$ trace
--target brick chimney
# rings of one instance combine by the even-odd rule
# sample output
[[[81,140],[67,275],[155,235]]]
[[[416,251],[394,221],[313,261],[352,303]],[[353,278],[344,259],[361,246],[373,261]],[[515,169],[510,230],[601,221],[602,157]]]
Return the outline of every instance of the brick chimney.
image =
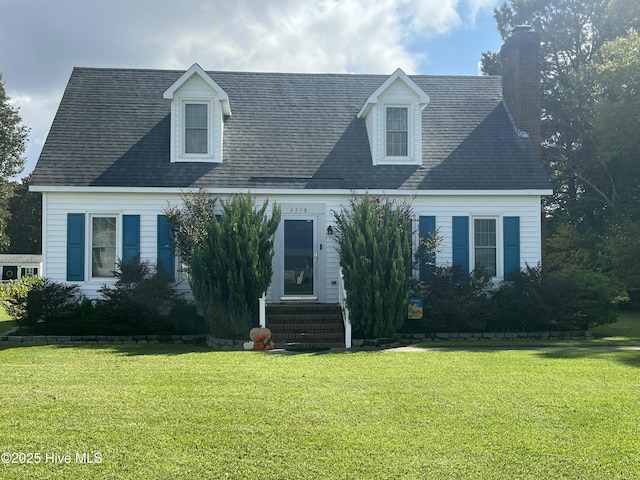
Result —
[[[503,97],[515,123],[518,129],[528,134],[536,151],[540,156],[542,139],[541,130],[541,70],[539,53],[541,38],[539,33],[533,31],[532,27],[525,25],[515,27],[510,37],[505,42],[501,50],[501,54],[503,74]]]

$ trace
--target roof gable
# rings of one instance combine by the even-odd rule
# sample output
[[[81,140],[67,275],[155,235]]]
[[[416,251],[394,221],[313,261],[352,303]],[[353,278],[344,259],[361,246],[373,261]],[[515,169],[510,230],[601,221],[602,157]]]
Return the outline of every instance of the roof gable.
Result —
[[[366,116],[374,105],[378,104],[379,97],[397,81],[400,80],[416,95],[419,108],[422,110],[429,104],[430,100],[429,96],[412,80],[404,72],[400,67],[395,72],[386,79],[384,83],[377,88],[367,99],[357,116],[361,118]]]
[[[199,76],[212,90],[216,92],[218,98],[221,103],[223,114],[227,116],[231,116],[230,104],[228,94],[195,62],[191,67],[172,84],[163,94],[163,98],[169,100],[173,100],[177,91],[183,86],[195,75]]]

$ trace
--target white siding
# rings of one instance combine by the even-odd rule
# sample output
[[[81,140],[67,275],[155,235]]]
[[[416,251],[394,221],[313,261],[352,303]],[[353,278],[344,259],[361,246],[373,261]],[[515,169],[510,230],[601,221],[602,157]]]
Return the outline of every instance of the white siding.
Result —
[[[66,281],[66,231],[67,213],[100,213],[140,215],[140,240],[141,258],[155,263],[157,256],[157,215],[162,213],[169,203],[176,205],[181,203],[180,194],[142,193],[72,193],[48,192],[43,195],[44,228],[43,257],[43,275],[57,281]],[[540,197],[536,195],[439,195],[404,192],[386,193],[384,197],[402,200],[413,196],[412,205],[416,219],[421,215],[434,215],[439,232],[443,238],[442,251],[437,253],[436,260],[439,265],[448,265],[452,263],[451,237],[453,216],[520,216],[520,238],[521,268],[527,265],[536,266],[541,260],[540,215]],[[302,193],[283,194],[275,193],[256,195],[258,206],[267,198],[281,205],[293,205],[297,204],[311,206],[311,211],[317,212],[319,207],[318,243],[323,245],[319,252],[320,272],[319,302],[336,303],[338,299],[338,257],[336,235],[329,236],[326,230],[329,225],[335,226],[333,212],[348,206],[350,194],[325,195]],[[86,282],[80,282],[83,292],[92,297],[97,297],[97,290],[105,281],[91,281],[86,273]],[[268,291],[268,302],[280,301],[274,295],[273,285]],[[275,273],[278,268],[279,257],[277,253],[273,265]],[[121,230],[117,233],[121,239]]]

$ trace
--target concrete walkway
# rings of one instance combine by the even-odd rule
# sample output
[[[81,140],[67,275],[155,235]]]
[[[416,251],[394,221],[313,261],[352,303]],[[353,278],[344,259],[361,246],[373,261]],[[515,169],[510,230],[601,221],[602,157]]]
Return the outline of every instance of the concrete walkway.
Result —
[[[499,346],[483,347],[479,346],[435,347],[421,347],[409,346],[397,347],[383,350],[386,352],[400,353],[404,352],[455,351],[463,350],[474,351],[490,351],[513,350],[550,351],[564,350],[587,351],[640,351],[640,344],[633,346],[583,346],[579,347],[565,346],[524,346],[520,347],[516,346]]]

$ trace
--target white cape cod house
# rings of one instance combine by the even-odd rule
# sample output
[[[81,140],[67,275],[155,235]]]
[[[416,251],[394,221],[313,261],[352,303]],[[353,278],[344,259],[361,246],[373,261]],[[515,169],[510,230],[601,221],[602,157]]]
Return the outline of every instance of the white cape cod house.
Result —
[[[504,77],[478,77],[409,75],[398,69],[392,75],[206,72],[197,63],[186,71],[74,68],[32,178],[32,189],[43,195],[43,277],[77,283],[88,296],[95,297],[100,286],[112,282],[116,259],[126,260],[139,253],[178,281],[181,274],[163,213],[168,204],[180,204],[182,194],[201,187],[218,196],[251,191],[260,203],[265,197],[280,204],[282,221],[276,238],[273,279],[266,298],[269,304],[304,302],[337,305],[339,298],[339,262],[332,213],[343,208],[354,193],[365,193],[401,200],[411,197],[417,231],[426,232],[438,228],[444,244],[435,261],[441,265],[460,263],[467,272],[480,264],[500,280],[516,269],[539,263],[542,256],[541,197],[553,193],[540,159],[540,91],[538,57],[539,35],[519,27],[503,47]]]

